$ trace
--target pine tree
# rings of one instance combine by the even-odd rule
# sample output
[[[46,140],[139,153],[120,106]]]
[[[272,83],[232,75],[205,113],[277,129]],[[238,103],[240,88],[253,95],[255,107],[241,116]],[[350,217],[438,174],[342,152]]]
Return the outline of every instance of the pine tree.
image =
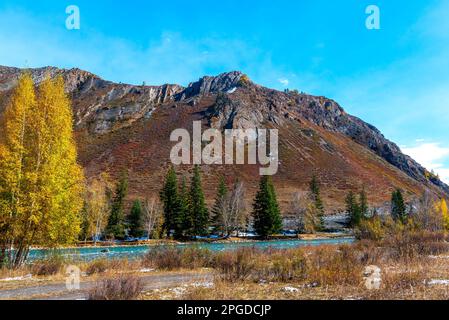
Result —
[[[205,200],[204,193],[202,187],[201,180],[201,176],[199,166],[195,166],[193,175],[191,183],[190,196],[190,210],[193,223],[192,236],[204,236],[208,234],[209,216],[208,210],[205,204]]]
[[[401,189],[397,189],[392,193],[391,206],[391,212],[392,216],[395,221],[399,221],[403,223],[405,223],[407,219],[406,208]]]
[[[190,208],[190,197],[186,179],[187,178],[183,177],[180,190],[179,199],[179,213],[177,217],[176,222],[175,237],[178,238],[182,237],[185,235],[190,235],[192,231],[194,223]]]
[[[216,197],[215,198],[215,202],[211,212],[212,214],[212,222],[211,220],[212,226],[213,226],[215,231],[220,231],[222,232],[224,230],[221,230],[223,226],[223,202],[225,199],[228,192],[228,189],[226,185],[223,175],[220,179]]]
[[[128,182],[127,175],[124,173],[117,184],[112,202],[111,208],[111,212],[109,217],[107,226],[105,231],[107,236],[116,239],[125,239],[125,225],[124,221],[125,217],[124,212],[124,205],[125,199],[127,195],[128,189]]]
[[[363,219],[367,217],[369,213],[369,209],[367,195],[364,187],[361,192],[359,194],[359,204],[360,214],[360,218]]]
[[[79,236],[79,240],[82,241],[86,242],[89,236],[89,206],[86,200],[83,203],[83,207],[81,213],[81,230]]]
[[[253,206],[254,229],[259,236],[266,238],[269,236],[281,231],[282,227],[282,221],[274,187],[271,180],[268,176],[263,176],[260,181],[259,190],[256,195]]]
[[[178,192],[178,183],[176,173],[172,166],[169,170],[165,179],[164,185],[160,193],[160,200],[163,205],[164,217],[164,223],[162,228],[164,233],[168,236],[170,236],[172,231],[175,231],[178,227],[180,211],[180,200]]]
[[[357,201],[356,197],[352,191],[350,191],[347,196],[346,199],[346,208],[347,212],[350,216],[350,220],[352,228],[353,227],[355,227],[359,225],[361,221],[361,208]]]
[[[130,236],[135,238],[139,238],[143,237],[144,233],[144,228],[143,213],[142,204],[140,200],[135,200],[131,209],[131,211],[128,219],[129,221],[129,234]]]
[[[310,198],[313,203],[314,210],[318,216],[319,220],[319,225],[315,227],[317,228],[315,229],[322,230],[324,229],[324,206],[323,202],[321,198],[321,193],[318,181],[315,175],[314,175],[309,185],[309,192]]]

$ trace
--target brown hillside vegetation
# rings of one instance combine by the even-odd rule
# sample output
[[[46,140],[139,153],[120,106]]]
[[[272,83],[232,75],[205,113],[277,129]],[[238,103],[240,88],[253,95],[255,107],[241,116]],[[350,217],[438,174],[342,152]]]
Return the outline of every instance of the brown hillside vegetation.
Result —
[[[169,141],[173,129],[184,128],[191,131],[193,121],[201,120],[204,128],[279,128],[280,165],[278,174],[273,178],[282,207],[286,209],[293,192],[305,190],[312,176],[316,175],[321,183],[324,200],[330,212],[342,209],[346,192],[365,187],[372,204],[381,204],[388,200],[394,188],[402,188],[408,196],[421,193],[427,187],[439,194],[448,193],[449,188],[435,177],[428,179],[425,169],[410,158],[402,154],[397,146],[384,138],[378,130],[358,119],[349,115],[334,101],[295,92],[281,92],[264,88],[252,83],[240,73],[236,72],[221,75],[217,77],[205,77],[186,88],[176,85],[154,87],[117,84],[103,80],[87,72],[76,69],[64,70],[53,68],[32,69],[35,82],[40,82],[46,74],[50,76],[61,74],[65,77],[67,90],[72,96],[80,163],[85,167],[87,177],[94,177],[105,171],[117,178],[125,169],[129,174],[130,199],[147,197],[158,194],[170,162],[170,150],[176,144]],[[207,166],[202,168],[205,193],[208,201],[212,201],[215,194],[219,175],[224,175],[229,182],[239,179],[246,183],[248,201],[253,198],[259,179],[259,167],[255,165]],[[0,112],[21,70],[13,68],[0,67]],[[183,166],[177,169],[179,175],[192,173],[192,166]]]

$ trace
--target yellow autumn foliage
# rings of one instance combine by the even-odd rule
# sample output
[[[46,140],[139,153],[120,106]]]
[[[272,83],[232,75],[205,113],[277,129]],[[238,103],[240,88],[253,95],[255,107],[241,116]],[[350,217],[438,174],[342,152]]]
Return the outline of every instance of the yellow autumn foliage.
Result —
[[[445,199],[442,199],[440,203],[440,210],[443,217],[443,221],[444,227],[446,231],[449,231],[449,215],[447,203]]]
[[[73,133],[73,118],[69,99],[64,91],[64,83],[62,78],[48,79],[41,83],[36,93],[32,78],[28,73],[21,77],[10,102],[6,109],[1,124],[4,135],[0,142],[0,251],[0,264],[6,260],[13,265],[22,264],[28,253],[30,246],[35,245],[51,247],[73,243],[77,238],[80,228],[80,212],[82,204],[83,178],[82,168],[77,164],[77,153]]]

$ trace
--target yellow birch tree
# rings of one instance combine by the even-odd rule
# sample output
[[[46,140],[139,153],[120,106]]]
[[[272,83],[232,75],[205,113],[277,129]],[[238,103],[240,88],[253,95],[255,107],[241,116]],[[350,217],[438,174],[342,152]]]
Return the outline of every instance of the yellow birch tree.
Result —
[[[19,266],[25,261],[32,245],[51,247],[73,243],[76,239],[80,229],[80,212],[82,203],[83,176],[81,167],[77,163],[77,153],[73,135],[72,113],[69,99],[64,91],[64,83],[61,77],[54,79],[47,79],[39,86],[37,98],[31,76],[26,75],[21,78],[6,112],[3,127],[5,133],[0,151],[0,179],[1,205],[7,209],[3,210],[0,227],[7,229],[2,246],[9,255],[8,260],[10,265]]]
[[[447,231],[449,231],[449,215],[447,203],[445,199],[442,199],[440,205],[441,211],[443,218],[444,229]]]
[[[31,75],[27,73],[20,78],[9,103],[6,108],[0,123],[0,217],[0,266],[7,262],[13,260],[11,248],[15,245],[14,241],[19,230],[19,221],[21,221],[29,203],[29,194],[25,193],[26,187],[24,181],[27,174],[26,160],[29,155],[27,147],[30,143],[29,139],[30,123],[32,120],[32,113],[36,106],[35,94],[33,81]]]

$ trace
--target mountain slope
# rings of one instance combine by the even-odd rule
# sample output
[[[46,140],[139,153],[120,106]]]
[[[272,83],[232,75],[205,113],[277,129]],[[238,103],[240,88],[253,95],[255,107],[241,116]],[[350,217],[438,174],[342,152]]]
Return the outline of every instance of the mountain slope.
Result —
[[[116,177],[124,170],[129,170],[131,194],[132,198],[157,195],[170,161],[170,151],[174,143],[170,143],[169,138],[172,131],[179,128],[191,129],[193,120],[202,121],[204,128],[278,128],[280,133],[280,169],[274,180],[284,209],[293,192],[307,189],[307,184],[313,174],[317,175],[322,184],[326,203],[332,211],[341,208],[346,191],[365,186],[373,203],[380,204],[388,199],[393,188],[399,187],[404,189],[408,195],[419,194],[427,187],[439,194],[449,194],[449,188],[412,159],[402,153],[396,145],[388,140],[374,127],[348,114],[334,100],[293,92],[280,92],[254,84],[245,76],[238,72],[225,73],[216,77],[205,77],[187,87],[176,85],[150,86],[139,86],[112,83],[80,69],[66,70],[48,67],[30,70],[37,84],[47,75],[51,76],[62,75],[66,82],[67,91],[72,96],[76,131],[81,162],[90,178],[106,170]],[[219,174],[225,175],[229,181],[239,179],[244,180],[248,188],[247,198],[251,199],[258,183],[258,166],[253,165],[237,166],[203,166],[206,195],[209,200],[213,199]],[[0,112],[7,102],[9,94],[22,70],[16,68],[0,67]],[[187,166],[180,168],[180,172],[188,173],[193,168]]]

